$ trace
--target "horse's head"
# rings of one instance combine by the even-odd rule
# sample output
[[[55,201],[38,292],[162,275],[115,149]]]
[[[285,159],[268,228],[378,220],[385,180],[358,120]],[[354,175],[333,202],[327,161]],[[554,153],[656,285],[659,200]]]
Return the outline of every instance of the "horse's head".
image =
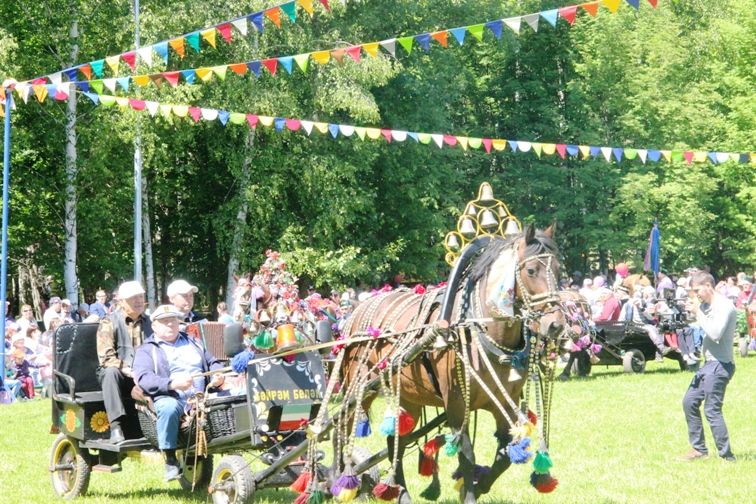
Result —
[[[554,239],[555,225],[550,226],[542,232],[536,230],[532,225],[528,225],[523,233],[517,238],[516,295],[523,308],[531,317],[531,329],[543,337],[555,338],[562,333],[565,321],[564,314],[561,308],[561,302],[558,285],[560,263],[557,256],[558,252]]]

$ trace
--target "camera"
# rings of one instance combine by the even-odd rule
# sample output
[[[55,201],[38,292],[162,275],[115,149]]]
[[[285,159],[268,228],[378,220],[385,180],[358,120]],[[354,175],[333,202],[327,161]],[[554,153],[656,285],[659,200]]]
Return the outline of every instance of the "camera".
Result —
[[[689,323],[686,311],[683,304],[684,300],[675,298],[675,289],[662,289],[662,297],[672,312],[659,316],[659,329],[663,331],[675,331],[687,327]]]

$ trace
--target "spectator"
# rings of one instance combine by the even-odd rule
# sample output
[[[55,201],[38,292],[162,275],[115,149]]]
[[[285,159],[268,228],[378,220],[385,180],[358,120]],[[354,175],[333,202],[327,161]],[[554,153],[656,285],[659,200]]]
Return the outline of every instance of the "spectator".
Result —
[[[675,289],[675,285],[671,278],[667,274],[666,272],[662,270],[659,273],[657,281],[657,287],[656,291],[661,299],[665,289]]]
[[[745,307],[749,304],[748,301],[751,296],[752,286],[752,282],[748,279],[743,279],[741,283],[741,290],[736,300],[736,307],[740,309]]]
[[[25,351],[19,348],[15,348],[11,354],[13,365],[14,379],[20,381],[20,389],[25,399],[33,399],[35,395],[34,386],[34,381],[31,375],[30,369],[31,365],[27,359]]]
[[[171,304],[172,304],[184,315],[182,322],[186,324],[201,321],[202,317],[193,311],[194,301],[194,294],[198,292],[198,288],[184,280],[180,279],[172,282],[167,288],[167,295]]]
[[[43,316],[43,320],[45,329],[50,329],[51,323],[53,319],[63,319],[63,315],[61,315],[62,309],[61,297],[55,296],[50,299],[50,307],[44,312]]]
[[[66,298],[61,300],[61,306],[62,306],[60,314],[64,321],[64,323],[72,323],[77,322],[76,318],[76,314],[72,312],[72,305],[69,299]]]
[[[27,304],[23,304],[21,310],[21,314],[17,322],[20,328],[21,332],[25,333],[28,327],[32,326],[36,328],[38,327],[37,321],[35,320],[32,307]]]
[[[96,292],[96,302],[90,305],[90,309],[89,310],[90,314],[95,314],[101,319],[105,318],[110,312],[110,308],[107,302],[107,294],[102,288]]]
[[[216,309],[218,314],[218,322],[228,325],[235,323],[233,317],[229,314],[227,306],[225,302],[219,302]]]
[[[603,289],[600,300],[601,312],[593,320],[598,322],[602,321],[614,321],[618,319],[620,314],[621,306],[618,298],[611,290]]]

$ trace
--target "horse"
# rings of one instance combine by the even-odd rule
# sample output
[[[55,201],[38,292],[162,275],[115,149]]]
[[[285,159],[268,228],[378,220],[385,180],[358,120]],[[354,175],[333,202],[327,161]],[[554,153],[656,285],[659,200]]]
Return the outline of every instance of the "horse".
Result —
[[[463,254],[454,270],[461,273],[455,283],[453,272],[448,286],[421,294],[405,289],[379,294],[363,302],[348,320],[343,332],[345,338],[378,330],[399,333],[418,328],[413,337],[416,341],[428,336],[429,326],[442,319],[450,321],[453,344],[435,346],[416,359],[398,368],[398,401],[402,409],[415,419],[419,418],[424,406],[445,408],[448,424],[458,441],[459,468],[464,479],[461,497],[465,504],[475,503],[478,496],[489,492],[493,484],[511,463],[506,447],[512,440],[511,419],[522,414],[514,403],[520,398],[527,378],[517,373],[510,357],[517,351],[528,351],[529,342],[552,341],[563,332],[565,321],[558,292],[559,264],[557,247],[554,240],[555,225],[542,232],[529,225],[522,233],[506,238],[491,237],[480,253],[468,258]],[[396,351],[397,339],[376,338],[374,342],[346,345],[340,371],[344,391],[358,380],[378,376],[376,370]],[[476,473],[474,452],[467,423],[470,410],[488,410],[495,418],[498,449],[490,470]],[[401,488],[398,496],[400,504],[411,503],[403,472],[402,459],[405,445],[394,436],[388,436],[389,457],[394,459],[394,480]],[[367,413],[378,393],[366,393],[361,399],[362,410]],[[455,327],[469,320],[467,327],[455,334]],[[465,362],[487,363],[478,367],[461,365]],[[493,383],[498,384],[500,392],[492,394]],[[465,373],[477,378],[471,381]],[[500,390],[506,389],[509,399]],[[445,303],[438,302],[443,294]]]
[[[630,298],[634,295],[636,285],[641,285],[643,287],[651,285],[651,282],[647,276],[643,274],[638,273],[629,275],[623,280],[622,284],[628,291]]]

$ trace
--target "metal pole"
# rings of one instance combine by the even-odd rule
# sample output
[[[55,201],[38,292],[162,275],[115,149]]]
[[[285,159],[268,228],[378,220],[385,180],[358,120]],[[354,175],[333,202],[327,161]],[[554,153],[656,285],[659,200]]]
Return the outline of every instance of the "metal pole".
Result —
[[[142,158],[141,141],[139,119],[136,124],[134,160],[134,184],[135,190],[134,213],[134,279],[142,283]],[[134,0],[135,43],[135,48],[138,50],[140,46],[139,21],[139,0]]]
[[[1,252],[2,256],[0,270],[0,304],[5,311],[6,305],[7,273],[7,243],[8,221],[9,177],[10,173],[11,107],[12,98],[10,89],[6,87],[5,94],[4,148],[3,178],[2,203],[2,248]],[[4,385],[5,377],[5,342],[6,318],[5,313],[0,318],[0,332],[3,336],[3,343],[0,349],[0,380]]]

